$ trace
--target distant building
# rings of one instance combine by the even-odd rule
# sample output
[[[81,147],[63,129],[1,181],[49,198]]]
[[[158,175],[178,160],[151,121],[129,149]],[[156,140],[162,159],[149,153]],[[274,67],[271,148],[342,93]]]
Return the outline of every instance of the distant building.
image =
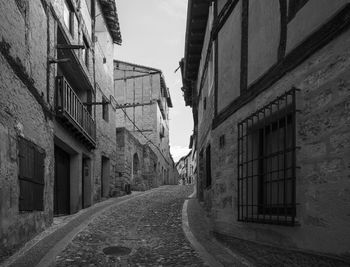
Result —
[[[149,145],[140,143],[136,137],[124,128],[117,128],[117,160],[118,158],[116,169],[118,171],[117,176],[117,180],[119,188],[123,188],[129,184],[135,190],[143,191],[157,186],[157,164],[158,160],[157,156],[150,147]]]
[[[197,135],[193,134],[190,139],[190,143],[189,147],[191,150],[191,155],[189,156],[190,160],[190,174],[192,178],[191,179],[191,183],[196,185],[196,187],[198,187],[197,174],[197,157],[196,140],[196,136]]]
[[[192,149],[187,155],[181,158],[180,159],[176,164],[176,167],[179,174],[179,183],[188,185],[189,184],[194,184],[195,182],[195,177],[194,173],[195,171],[194,167],[195,165],[192,160],[192,155],[193,157]]]
[[[157,175],[157,179],[151,183],[156,186],[167,184],[175,184],[176,172],[172,158],[170,154],[169,135],[169,110],[172,106],[169,90],[166,86],[161,70],[116,60],[114,62],[114,99],[116,99],[116,120],[118,129],[122,127],[133,134],[141,144],[149,146],[157,156],[157,162],[155,167]],[[130,176],[130,183],[133,184],[133,176]],[[133,162],[130,162],[131,167]]]
[[[344,258],[349,256],[350,240],[350,217],[346,215],[350,208],[349,152],[350,120],[350,52],[350,1],[305,0],[301,1],[267,1],[249,0],[229,1],[223,0],[213,1],[189,0],[186,36],[185,57],[181,62],[185,102],[192,107],[195,126],[198,178],[198,197],[209,211],[214,227],[214,232],[252,241],[260,242],[284,248],[331,254]]]

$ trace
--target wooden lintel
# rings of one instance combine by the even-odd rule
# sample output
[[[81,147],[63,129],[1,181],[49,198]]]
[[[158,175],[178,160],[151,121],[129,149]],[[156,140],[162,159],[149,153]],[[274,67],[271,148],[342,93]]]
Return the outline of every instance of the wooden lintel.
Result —
[[[58,49],[83,49],[86,47],[83,45],[71,45],[61,44],[57,44],[56,47]]]

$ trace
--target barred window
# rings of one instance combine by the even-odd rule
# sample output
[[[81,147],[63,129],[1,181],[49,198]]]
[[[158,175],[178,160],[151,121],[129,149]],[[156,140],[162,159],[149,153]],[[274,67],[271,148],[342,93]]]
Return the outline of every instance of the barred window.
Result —
[[[292,89],[250,116],[238,124],[238,221],[269,223],[277,224],[294,225],[295,221],[295,208],[296,204],[295,199],[295,151],[296,147],[295,142],[295,93],[296,89]]]
[[[20,189],[19,202],[19,211],[32,211],[37,210],[41,211],[44,210],[43,196],[44,188],[44,163],[45,155],[44,151],[37,146],[31,142],[19,136],[18,142],[19,152],[19,185]]]

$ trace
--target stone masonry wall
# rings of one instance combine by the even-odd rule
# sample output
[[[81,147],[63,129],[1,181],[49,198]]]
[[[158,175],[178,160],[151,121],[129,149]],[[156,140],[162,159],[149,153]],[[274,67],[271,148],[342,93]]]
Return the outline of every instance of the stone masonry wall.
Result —
[[[48,87],[47,78],[47,18],[40,0],[31,1],[0,1],[0,10],[1,22],[0,29],[0,133],[0,261],[47,226],[52,222],[54,157],[53,156],[53,125],[50,113],[50,106],[46,99],[52,99],[53,93]],[[18,153],[18,139],[19,135],[31,141],[45,151],[45,164],[44,177],[45,181],[44,194],[44,211],[24,212],[19,212]]]
[[[103,105],[98,105],[95,107],[97,132],[97,147],[94,152],[95,153],[94,168],[94,200],[97,201],[101,199],[101,181],[104,185],[103,188],[106,189],[103,193],[107,196],[113,195],[116,185],[116,172],[115,174],[117,156],[116,145],[116,111],[114,108],[113,104],[108,104],[108,119],[104,120],[102,115],[103,113]],[[109,102],[114,94],[113,65],[113,42],[102,16],[98,16],[96,24],[97,30],[97,42],[95,42],[95,62],[96,96],[96,101],[101,103],[104,96]],[[102,166],[101,160],[102,156],[106,157],[109,161],[109,176],[102,178]],[[97,3],[96,8],[96,14],[100,14],[102,12]]]
[[[131,184],[133,190],[139,190],[144,191],[156,186],[156,182],[157,173],[155,167],[157,163],[157,155],[153,151],[148,145],[142,145],[129,131],[124,128],[117,128],[117,165],[116,169],[117,177],[117,184],[122,191],[125,184]],[[137,154],[139,161],[139,168],[136,174],[133,171],[133,158],[135,153]]]
[[[349,137],[350,123],[350,31],[347,31],[308,59],[294,70],[288,73],[270,88],[239,110],[213,131],[212,136],[212,158],[213,183],[212,190],[213,195],[211,216],[215,224],[215,231],[235,236],[239,238],[262,242],[289,248],[296,248],[310,251],[336,254],[337,256],[350,257],[350,218],[348,212],[350,208],[350,170],[349,166],[350,158],[350,141]],[[237,221],[237,122],[247,117],[254,111],[275,99],[294,86],[301,90],[297,95],[297,107],[300,111],[296,117],[297,126],[296,133],[296,141],[301,150],[297,150],[297,165],[301,168],[297,171],[296,190],[297,211],[296,215],[299,226],[291,227],[261,224],[242,223]],[[221,134],[226,134],[226,146],[220,149],[218,144]]]
[[[127,117],[122,110],[118,109],[116,115],[117,127],[125,127],[144,145],[147,141],[144,135],[156,145],[149,144],[151,148],[158,158],[157,171],[157,186],[161,185],[165,183],[169,183],[171,174],[171,163],[169,141],[168,108],[165,103],[166,99],[161,96],[161,82],[159,73],[125,80],[121,78],[127,77],[142,76],[147,72],[159,72],[158,70],[133,64],[115,61],[114,79],[120,79],[115,81],[115,98],[119,104],[124,104],[141,103],[148,104],[151,100],[154,104],[125,108],[125,111],[130,119],[143,131],[141,135]],[[164,107],[166,116],[163,119],[157,100],[160,100]],[[163,124],[165,129],[164,137],[160,139],[160,125]]]

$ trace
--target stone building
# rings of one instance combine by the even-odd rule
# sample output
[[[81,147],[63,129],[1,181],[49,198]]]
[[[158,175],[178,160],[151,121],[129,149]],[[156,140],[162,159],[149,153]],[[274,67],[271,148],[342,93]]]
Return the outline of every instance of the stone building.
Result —
[[[151,189],[157,184],[157,166],[158,160],[157,156],[150,147],[149,145],[140,143],[138,139],[125,128],[117,128],[116,132],[117,134],[117,164],[116,168],[117,172],[117,178],[118,188],[123,189],[126,184],[130,184],[132,189],[140,191]]]
[[[114,73],[113,69],[114,65],[113,59],[114,55],[114,44],[120,44],[121,40],[120,32],[118,22],[118,18],[115,6],[112,1],[102,1],[100,5],[96,5],[95,34],[95,59],[96,101],[95,109],[96,115],[96,128],[97,134],[96,139],[97,145],[94,151],[94,176],[93,178],[95,187],[94,190],[94,200],[97,201],[102,198],[111,196],[117,185],[116,180],[117,175],[116,170],[117,159],[116,126],[116,111],[114,105],[114,82],[113,77]]]
[[[149,145],[157,156],[158,161],[156,165],[157,178],[153,185],[157,186],[165,184],[176,184],[176,169],[174,166],[173,160],[170,154],[169,135],[169,110],[172,106],[169,90],[166,86],[161,70],[116,60],[114,62],[114,98],[117,99],[116,106],[117,107],[116,114],[117,127],[124,127],[135,136],[140,143]]]
[[[190,162],[190,175],[192,176],[191,180],[191,184],[193,184],[197,185],[197,157],[196,140],[196,136],[193,134],[190,139],[190,143],[189,148],[191,149]]]
[[[349,139],[350,119],[350,5],[348,1],[305,0],[301,1],[272,1],[246,0],[228,1],[224,0],[210,1],[189,0],[185,52],[185,59],[181,62],[185,102],[193,108],[198,156],[198,196],[204,203],[214,224],[214,232],[285,248],[335,255],[339,257],[349,258],[350,238],[350,187],[349,174],[350,144]]]
[[[90,205],[101,196],[109,195],[109,185],[114,183],[113,175],[116,157],[115,149],[116,145],[115,118],[110,103],[113,90],[113,43],[120,44],[121,40],[115,1],[102,0],[44,0],[22,1],[9,0],[0,2],[1,64],[0,119],[0,260],[26,241],[52,223],[53,215],[70,214]]]
[[[178,162],[176,163],[176,167],[179,174],[180,182],[182,184],[187,184],[185,185],[194,184],[195,182],[195,163],[193,160],[194,154],[192,149],[187,155],[180,158]]]

